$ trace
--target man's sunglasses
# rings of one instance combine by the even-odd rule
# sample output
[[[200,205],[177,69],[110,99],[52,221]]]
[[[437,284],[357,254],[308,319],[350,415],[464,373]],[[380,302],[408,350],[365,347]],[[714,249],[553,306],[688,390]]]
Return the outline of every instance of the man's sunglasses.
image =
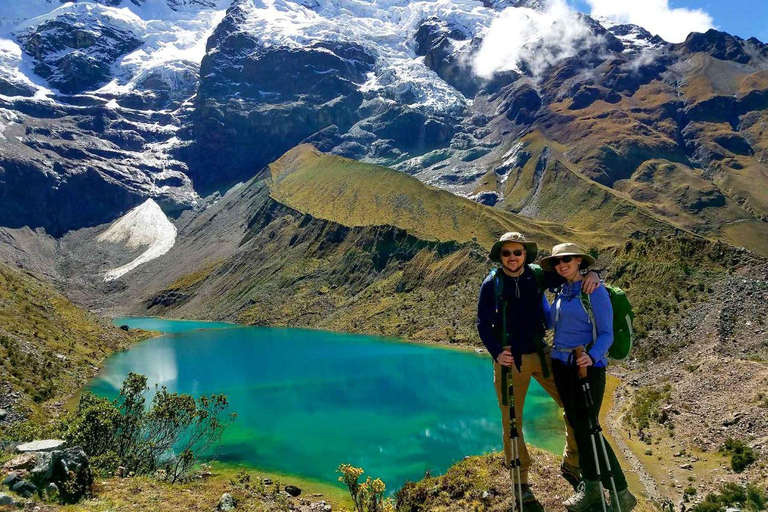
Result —
[[[551,259],[553,267],[559,265],[560,262],[566,263],[570,263],[573,259],[573,256],[567,255],[569,256],[558,257],[555,257]]]
[[[523,256],[524,252],[525,251],[518,249],[514,250],[502,250],[500,254],[504,257],[509,257],[513,255],[517,257]]]

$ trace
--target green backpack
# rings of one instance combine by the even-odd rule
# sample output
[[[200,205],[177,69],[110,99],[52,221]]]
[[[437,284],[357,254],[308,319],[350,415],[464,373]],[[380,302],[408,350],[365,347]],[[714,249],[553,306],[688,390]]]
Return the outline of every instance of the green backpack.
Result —
[[[632,349],[633,341],[633,329],[632,325],[635,316],[630,303],[625,293],[621,288],[605,285],[608,292],[613,311],[613,330],[614,340],[608,352],[608,357],[611,362],[619,362],[625,360],[629,355]],[[591,303],[590,296],[583,291],[581,294],[581,303],[589,317],[593,330],[593,343],[597,340],[597,330]],[[591,348],[590,344],[587,349]]]

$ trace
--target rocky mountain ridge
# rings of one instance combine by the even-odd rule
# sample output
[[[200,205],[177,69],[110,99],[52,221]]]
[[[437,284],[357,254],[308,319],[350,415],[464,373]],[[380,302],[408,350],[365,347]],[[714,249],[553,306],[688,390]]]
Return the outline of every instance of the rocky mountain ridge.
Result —
[[[537,25],[548,4],[533,2],[389,2],[367,10],[340,0],[306,2],[237,0],[233,2],[83,2],[56,7],[40,0],[29,13],[43,15],[8,27],[12,15],[4,12],[6,38],[0,51],[0,84],[2,195],[12,207],[3,210],[0,225],[42,227],[54,235],[112,220],[152,196],[171,215],[200,204],[200,197],[248,179],[295,145],[308,141],[323,151],[393,167],[429,183],[487,204],[537,218],[559,221],[593,216],[590,204],[577,197],[564,216],[553,200],[563,195],[556,182],[574,176],[585,195],[608,194],[608,203],[625,204],[665,218],[676,227],[765,252],[767,200],[759,183],[765,183],[763,120],[768,100],[768,49],[755,38],[744,40],[718,31],[690,35],[684,43],[669,44],[641,28],[568,12],[550,25]],[[516,48],[517,58],[485,75],[479,59],[493,35],[491,26],[510,18],[546,30],[545,36]],[[566,40],[560,27],[566,23],[578,28]]]

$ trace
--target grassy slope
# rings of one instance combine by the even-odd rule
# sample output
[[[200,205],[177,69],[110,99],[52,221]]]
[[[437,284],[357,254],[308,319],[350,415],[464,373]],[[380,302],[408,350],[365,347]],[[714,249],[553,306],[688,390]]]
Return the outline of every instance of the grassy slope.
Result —
[[[672,232],[677,225],[670,219],[656,213],[626,194],[592,181],[564,157],[565,147],[548,139],[538,130],[522,138],[523,150],[531,153],[531,158],[520,168],[512,169],[504,184],[502,208],[517,212],[531,203],[534,193],[538,166],[542,182],[541,190],[536,200],[536,216],[557,221],[571,229],[585,229],[612,233],[615,242],[636,231],[656,230],[662,232]],[[501,180],[493,173],[489,173],[487,180]],[[549,151],[548,159],[541,155]],[[490,185],[484,182],[480,188]]]
[[[0,381],[7,381],[14,390],[22,392],[24,398],[20,406],[35,415],[42,415],[42,406],[69,396],[76,392],[110,353],[127,347],[130,343],[147,336],[135,331],[126,333],[109,325],[75,306],[49,284],[28,273],[0,264]]]
[[[605,231],[581,230],[561,227],[558,223],[537,221],[509,214],[454,195],[446,191],[428,186],[408,175],[382,167],[321,153],[307,144],[293,149],[270,166],[273,182],[270,195],[276,200],[301,212],[349,226],[368,226],[393,225],[425,240],[468,242],[474,240],[487,249],[505,231],[518,231],[536,236],[545,246],[565,238],[583,242],[596,240],[604,242],[612,238]]]

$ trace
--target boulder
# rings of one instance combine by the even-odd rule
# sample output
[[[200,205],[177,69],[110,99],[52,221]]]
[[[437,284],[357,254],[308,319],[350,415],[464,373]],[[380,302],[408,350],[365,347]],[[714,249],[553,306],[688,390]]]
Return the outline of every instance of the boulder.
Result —
[[[3,472],[12,472],[18,475],[19,478],[23,478],[27,476],[29,472],[35,467],[38,457],[33,453],[27,453],[17,456],[3,464],[2,468]]]
[[[35,492],[38,488],[48,490],[51,483],[55,485],[62,502],[71,503],[78,501],[82,496],[90,494],[93,480],[88,459],[84,451],[78,447],[66,448],[68,449],[45,452],[30,452],[24,453],[7,462],[2,468],[6,471],[12,471],[16,473],[17,479],[11,489],[18,493],[16,486],[23,490],[19,494]],[[21,479],[28,478],[30,482]]]
[[[21,479],[17,473],[13,472],[12,472],[4,478],[1,484],[3,486],[7,486],[10,488]]]
[[[296,497],[300,495],[302,491],[301,490],[301,489],[295,486],[291,485],[286,485],[284,488],[285,492],[289,494],[294,497]]]
[[[235,510],[235,503],[233,497],[228,493],[224,493],[220,498],[217,508],[217,510],[224,511]]]
[[[16,493],[23,497],[27,498],[33,496],[37,490],[36,486],[30,482],[23,480],[18,480],[11,488],[11,490]]]
[[[5,493],[0,493],[0,506],[14,506],[18,503],[11,496]]]
[[[57,440],[51,439],[49,440],[34,441],[20,445],[15,449],[20,453],[39,452],[50,452],[63,449],[66,445],[66,442],[62,440]]]

